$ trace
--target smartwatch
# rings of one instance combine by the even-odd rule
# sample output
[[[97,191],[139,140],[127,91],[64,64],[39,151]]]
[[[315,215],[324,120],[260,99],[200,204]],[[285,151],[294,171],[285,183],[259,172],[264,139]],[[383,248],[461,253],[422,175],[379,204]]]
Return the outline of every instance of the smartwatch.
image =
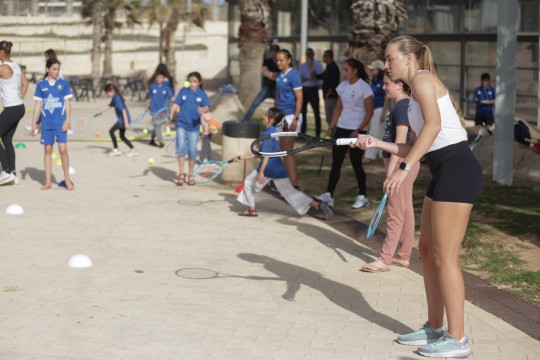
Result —
[[[406,171],[410,171],[411,170],[411,166],[405,163],[406,162],[401,162],[399,166],[399,169]]]

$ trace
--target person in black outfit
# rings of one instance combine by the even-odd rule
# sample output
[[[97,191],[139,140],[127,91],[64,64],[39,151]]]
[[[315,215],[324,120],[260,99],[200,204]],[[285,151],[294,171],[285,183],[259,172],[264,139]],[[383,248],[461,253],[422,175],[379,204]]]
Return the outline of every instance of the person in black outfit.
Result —
[[[321,129],[321,121],[319,105],[319,98],[320,80],[316,77],[323,72],[321,63],[314,59],[315,54],[313,48],[308,48],[306,51],[306,62],[301,64],[298,71],[302,81],[303,102],[302,105],[302,117],[303,121],[301,127],[301,132],[306,134],[307,128],[307,107],[309,103],[312,107],[315,119],[315,133],[316,137],[320,137]]]
[[[330,124],[335,106],[336,107],[338,96],[336,89],[340,82],[340,78],[341,74],[338,66],[334,60],[334,54],[332,50],[326,50],[323,54],[323,61],[326,65],[326,67],[322,74],[316,76],[317,78],[322,80],[322,88],[325,105],[326,121],[329,126]]]
[[[249,121],[255,112],[257,108],[266,98],[270,98],[275,99],[276,95],[276,75],[279,71],[276,62],[276,55],[280,48],[278,45],[272,45],[270,48],[270,57],[266,58],[263,62],[261,71],[263,76],[262,81],[262,85],[260,90],[247,111],[242,121],[243,122]]]

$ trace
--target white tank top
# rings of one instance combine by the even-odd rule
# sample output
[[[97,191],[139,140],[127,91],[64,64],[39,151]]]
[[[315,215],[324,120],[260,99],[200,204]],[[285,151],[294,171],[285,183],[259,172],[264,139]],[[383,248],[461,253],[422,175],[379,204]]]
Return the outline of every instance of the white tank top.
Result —
[[[3,63],[11,68],[13,73],[10,79],[6,79],[0,78],[0,96],[2,99],[2,104],[4,108],[7,107],[17,106],[23,104],[22,96],[21,92],[22,84],[21,75],[22,77],[22,72],[18,64],[11,62],[5,62]]]
[[[444,147],[467,140],[467,133],[461,124],[460,119],[454,107],[448,92],[442,97],[437,99],[437,101],[441,118],[441,128],[435,140],[427,152],[435,151]],[[415,131],[416,135],[419,136],[424,124],[424,120],[420,106],[411,96],[409,104],[408,117],[411,128]]]

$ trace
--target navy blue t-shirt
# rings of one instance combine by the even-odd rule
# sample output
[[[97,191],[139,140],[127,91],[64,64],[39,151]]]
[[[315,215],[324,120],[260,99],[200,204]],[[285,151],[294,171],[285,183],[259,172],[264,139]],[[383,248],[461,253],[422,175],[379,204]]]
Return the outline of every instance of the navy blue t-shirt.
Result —
[[[411,142],[410,141],[410,130],[411,132],[408,115],[409,98],[398,101],[392,109],[386,119],[386,129],[382,139],[383,141],[395,143],[397,134],[396,130],[397,126],[408,126],[409,128],[407,139],[407,143]],[[390,158],[391,154],[385,151],[382,151],[383,158]]]
[[[210,107],[210,102],[206,93],[199,87],[194,91],[189,88],[182,88],[175,98],[175,103],[180,106],[180,112],[177,121],[177,126],[187,130],[188,131],[199,131],[200,125],[200,115],[198,111],[199,107]]]
[[[493,115],[494,105],[492,104],[483,104],[479,102],[486,100],[495,100],[495,89],[490,85],[486,88],[481,86],[475,89],[474,98],[477,103],[476,113],[476,117],[487,118],[493,118],[494,114]]]
[[[374,95],[373,99],[373,103],[374,109],[380,108],[383,107],[384,103],[385,95],[385,91],[383,87],[384,83],[384,81],[382,78],[381,80],[373,79],[371,84],[370,86]]]
[[[116,116],[117,116],[117,122],[118,124],[123,126],[124,124],[124,120],[122,112],[125,108],[127,115],[129,125],[131,122],[131,117],[129,111],[127,107],[124,103],[121,98],[118,94],[115,94],[112,98],[111,102],[110,102],[109,106],[114,107]]]
[[[282,160],[278,157],[271,157],[268,161],[267,165],[264,172],[264,177],[269,178],[280,179],[289,177]],[[280,142],[279,138],[268,140],[262,142],[260,152],[276,152],[280,151]],[[269,135],[276,132],[276,126],[269,126],[263,133],[261,136],[262,137]],[[261,162],[257,168],[258,172],[262,163],[262,158]]]

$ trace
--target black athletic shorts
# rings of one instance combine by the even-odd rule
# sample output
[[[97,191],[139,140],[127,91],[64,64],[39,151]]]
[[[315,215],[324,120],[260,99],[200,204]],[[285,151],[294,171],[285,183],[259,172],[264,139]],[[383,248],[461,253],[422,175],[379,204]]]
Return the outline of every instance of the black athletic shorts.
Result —
[[[488,126],[492,126],[494,123],[494,117],[492,116],[478,116],[478,114],[475,118],[475,125]]]
[[[426,196],[430,198],[434,201],[466,203],[474,204],[479,196],[482,186],[482,170],[478,162],[469,147],[466,141],[462,141],[428,153],[425,156],[430,172],[433,177],[427,191]]]

